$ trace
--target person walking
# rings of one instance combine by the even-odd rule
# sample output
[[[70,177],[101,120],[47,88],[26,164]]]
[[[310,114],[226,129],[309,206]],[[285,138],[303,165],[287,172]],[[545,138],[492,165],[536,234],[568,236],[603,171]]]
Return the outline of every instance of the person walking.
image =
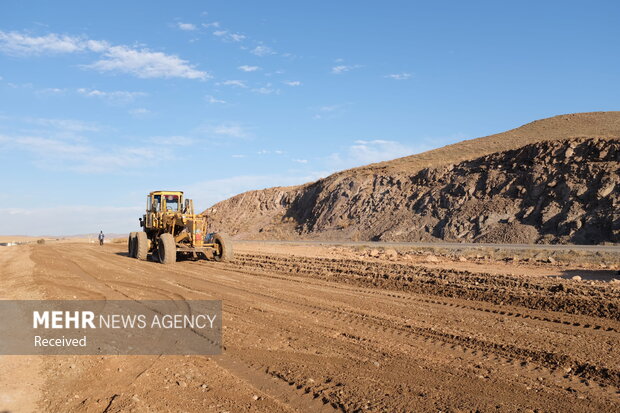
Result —
[[[100,246],[103,246],[104,242],[104,237],[105,237],[102,231],[100,231],[100,234],[98,236]]]

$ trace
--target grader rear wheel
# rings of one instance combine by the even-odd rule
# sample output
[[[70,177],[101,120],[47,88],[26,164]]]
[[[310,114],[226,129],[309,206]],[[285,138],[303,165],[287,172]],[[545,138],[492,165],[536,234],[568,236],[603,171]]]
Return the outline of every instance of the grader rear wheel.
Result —
[[[159,238],[157,244],[157,252],[160,263],[165,264],[172,264],[176,262],[176,244],[173,235],[169,233],[163,233]]]
[[[232,260],[233,255],[232,245],[226,234],[214,234],[213,241],[216,246],[216,250],[213,254],[213,259],[219,262]]]
[[[137,235],[137,232],[131,232],[128,237],[128,255],[131,259],[135,257],[135,247]]]
[[[134,255],[136,259],[142,260],[146,260],[147,258],[149,247],[149,241],[146,232],[138,232],[134,244]]]

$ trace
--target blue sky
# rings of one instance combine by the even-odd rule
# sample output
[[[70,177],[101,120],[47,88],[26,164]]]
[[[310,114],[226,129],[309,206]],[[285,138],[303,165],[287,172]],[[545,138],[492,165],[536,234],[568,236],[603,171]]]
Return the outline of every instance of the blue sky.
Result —
[[[418,1],[326,1],[299,2],[283,1],[90,2],[0,1],[0,160],[3,166],[0,218],[0,234],[68,234],[135,230],[148,192],[155,189],[183,189],[200,210],[244,190],[307,182],[341,169],[408,155],[463,140],[507,130],[533,120],[564,113],[618,109],[620,90],[620,3],[613,1],[572,2]]]

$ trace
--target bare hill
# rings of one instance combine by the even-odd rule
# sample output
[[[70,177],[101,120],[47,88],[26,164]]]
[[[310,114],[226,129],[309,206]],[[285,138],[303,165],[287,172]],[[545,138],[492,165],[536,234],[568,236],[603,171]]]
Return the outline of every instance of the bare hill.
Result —
[[[395,241],[440,240],[494,242],[555,242],[594,243],[620,241],[620,218],[618,214],[620,186],[618,171],[620,163],[620,112],[602,112],[559,116],[534,122],[504,133],[462,142],[420,154],[340,172],[315,182],[299,186],[246,192],[216,204],[207,211],[214,229],[226,231],[239,238],[282,239],[312,238]]]

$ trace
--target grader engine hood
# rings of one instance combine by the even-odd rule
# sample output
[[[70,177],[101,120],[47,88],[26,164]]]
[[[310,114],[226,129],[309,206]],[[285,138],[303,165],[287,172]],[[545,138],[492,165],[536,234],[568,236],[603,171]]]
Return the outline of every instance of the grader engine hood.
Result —
[[[205,223],[203,219],[195,218],[187,218],[186,221],[185,226],[187,230],[190,234],[194,234],[195,240],[197,242],[202,242],[203,238],[204,225]]]

